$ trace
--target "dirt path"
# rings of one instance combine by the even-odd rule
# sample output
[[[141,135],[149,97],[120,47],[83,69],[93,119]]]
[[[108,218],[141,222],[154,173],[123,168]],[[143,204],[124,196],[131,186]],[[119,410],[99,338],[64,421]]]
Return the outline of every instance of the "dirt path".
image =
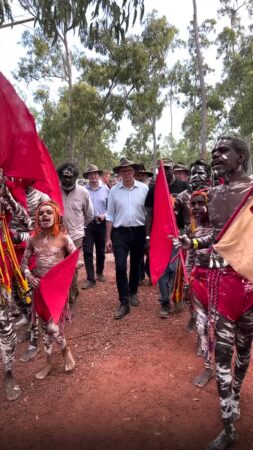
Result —
[[[158,306],[156,289],[148,286],[140,287],[140,306],[132,310],[130,315],[119,322],[111,319],[117,303],[113,258],[109,256],[106,263],[106,283],[101,283],[89,291],[81,291],[78,302],[73,309],[73,323],[66,326],[66,332],[77,363],[74,373],[65,376],[60,354],[56,353],[55,360],[59,367],[45,380],[39,382],[34,376],[43,363],[43,349],[36,361],[24,364],[17,361],[26,344],[18,346],[15,371],[23,392],[22,397],[14,403],[8,403],[0,390],[0,450],[110,450],[203,450],[208,442],[219,432],[221,427],[217,392],[214,379],[204,390],[193,387],[192,381],[202,368],[202,360],[195,356],[196,337],[184,331],[188,316],[187,310],[164,321],[157,317]],[[240,441],[233,450],[253,450],[252,402],[253,392],[253,372],[251,367],[243,388],[241,401],[242,417],[238,426]]]

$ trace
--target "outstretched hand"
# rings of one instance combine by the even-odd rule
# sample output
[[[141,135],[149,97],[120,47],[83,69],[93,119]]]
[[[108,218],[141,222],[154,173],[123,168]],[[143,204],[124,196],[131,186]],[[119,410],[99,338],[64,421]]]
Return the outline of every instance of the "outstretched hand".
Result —
[[[175,236],[168,235],[168,238],[172,239],[173,245],[176,250],[180,250],[182,248],[185,250],[187,250],[191,248],[191,239],[185,234],[182,235],[177,238],[173,237]]]

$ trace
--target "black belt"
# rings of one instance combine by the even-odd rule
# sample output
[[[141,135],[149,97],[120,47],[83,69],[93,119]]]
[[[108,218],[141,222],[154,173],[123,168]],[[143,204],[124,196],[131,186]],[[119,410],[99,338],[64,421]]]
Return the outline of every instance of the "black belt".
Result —
[[[122,226],[114,228],[116,230],[120,230],[124,231],[124,230],[128,231],[132,231],[137,230],[145,229],[145,225],[141,226],[134,226],[124,227]]]
[[[94,224],[95,224],[99,225],[105,223],[105,220],[101,221],[97,221],[94,219],[89,223]]]

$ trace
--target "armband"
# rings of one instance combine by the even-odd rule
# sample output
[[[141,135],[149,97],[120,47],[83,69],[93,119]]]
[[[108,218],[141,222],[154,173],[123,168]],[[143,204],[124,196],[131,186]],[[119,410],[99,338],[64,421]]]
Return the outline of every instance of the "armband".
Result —
[[[193,249],[196,249],[194,250],[198,249],[199,243],[197,239],[192,239]]]

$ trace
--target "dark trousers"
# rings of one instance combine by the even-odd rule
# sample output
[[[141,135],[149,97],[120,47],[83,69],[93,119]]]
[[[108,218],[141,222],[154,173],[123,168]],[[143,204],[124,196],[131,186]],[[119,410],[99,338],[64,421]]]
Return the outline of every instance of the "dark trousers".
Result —
[[[93,222],[88,225],[85,231],[85,235],[83,247],[84,255],[84,259],[87,275],[87,279],[90,281],[95,281],[95,276],[93,260],[93,249],[95,244],[96,254],[96,274],[103,274],[104,269],[105,253],[105,242],[106,224],[104,220],[103,222],[99,223],[95,223]]]
[[[158,282],[160,293],[160,301],[161,305],[168,305],[170,308],[170,295],[173,290],[175,277],[177,268],[178,260],[176,260],[172,263],[170,261],[168,265],[160,279],[159,278]],[[171,257],[171,261],[175,256],[177,252],[173,247]]]
[[[144,254],[145,238],[145,227],[139,226],[141,227],[129,227],[131,228],[124,227],[114,228],[112,234],[112,238],[113,250],[115,258],[116,272],[116,279],[119,296],[119,300],[121,304],[129,304],[129,295],[137,294],[139,281],[139,267]],[[130,265],[129,280],[128,282],[127,269],[127,258],[130,253]]]

